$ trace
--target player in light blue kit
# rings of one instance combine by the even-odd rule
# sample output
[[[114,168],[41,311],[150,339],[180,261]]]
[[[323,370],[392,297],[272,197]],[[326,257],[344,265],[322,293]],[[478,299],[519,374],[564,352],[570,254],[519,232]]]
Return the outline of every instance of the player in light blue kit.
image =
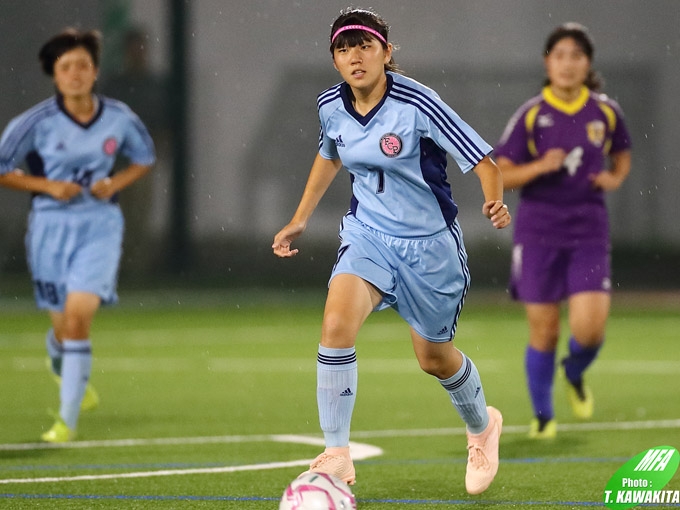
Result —
[[[304,231],[315,208],[342,166],[349,170],[353,193],[350,209],[342,221],[338,257],[330,278],[317,363],[317,401],[327,449],[309,466],[311,471],[330,473],[353,485],[356,473],[349,452],[350,425],[357,389],[356,333],[372,311],[392,307],[409,323],[413,348],[422,370],[438,378],[467,426],[469,450],[465,489],[473,495],[487,490],[498,470],[498,449],[503,417],[496,408],[487,407],[478,371],[472,361],[453,346],[456,325],[469,285],[467,258],[446,171],[447,153],[451,154],[463,172],[474,171],[480,179],[484,197],[482,211],[497,229],[509,226],[511,219],[503,200],[502,176],[489,155],[491,147],[430,89],[397,73],[392,58],[393,45],[388,42],[388,25],[375,12],[352,8],[342,13],[333,24],[330,39],[334,65],[345,82],[324,91],[317,99],[321,128],[319,149],[294,218],[275,237],[272,248],[278,257],[292,257],[298,252],[290,246]]]
[[[74,440],[80,410],[94,408],[98,403],[98,395],[89,383],[92,360],[90,333],[91,323],[99,305],[117,302],[116,287],[123,235],[123,217],[117,202],[117,194],[146,174],[155,161],[154,146],[146,127],[125,104],[93,93],[99,65],[100,37],[97,31],[83,32],[68,29],[52,38],[40,49],[39,58],[44,72],[54,80],[57,94],[11,120],[0,139],[0,186],[33,193],[26,242],[28,264],[32,274],[36,301],[39,308],[48,310],[52,324],[46,339],[51,369],[60,386],[60,409],[54,425],[41,436],[44,441],[58,443]],[[112,169],[117,155],[126,156],[131,165],[112,176]],[[18,169],[24,161],[29,172]]]

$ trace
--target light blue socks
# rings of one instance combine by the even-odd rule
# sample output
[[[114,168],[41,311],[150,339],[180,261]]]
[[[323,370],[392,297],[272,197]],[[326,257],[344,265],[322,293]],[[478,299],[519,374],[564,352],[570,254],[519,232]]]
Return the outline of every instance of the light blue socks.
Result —
[[[318,351],[317,366],[317,401],[321,428],[324,434],[326,447],[347,447],[349,442],[351,418],[356,398],[358,375],[355,348],[333,349],[320,346]]]
[[[479,373],[475,365],[468,357],[463,354],[463,363],[459,371],[449,378],[444,380],[438,379],[440,383],[447,391],[455,408],[467,426],[468,431],[473,434],[477,434],[482,432],[486,429],[489,419],[483,390]]]
[[[63,354],[61,368],[62,383],[60,390],[60,415],[64,422],[72,430],[76,430],[81,404],[90,375],[92,363],[91,341],[87,340],[64,340],[62,344]]]
[[[62,345],[57,340],[54,334],[54,331],[51,327],[46,334],[46,347],[51,363],[51,369],[54,374],[61,377],[61,368],[63,352]]]

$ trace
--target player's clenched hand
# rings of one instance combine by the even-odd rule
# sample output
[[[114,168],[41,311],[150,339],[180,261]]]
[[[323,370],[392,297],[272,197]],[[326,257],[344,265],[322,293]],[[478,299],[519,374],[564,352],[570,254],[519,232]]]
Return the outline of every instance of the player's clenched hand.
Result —
[[[622,183],[622,179],[611,172],[612,171],[605,170],[595,175],[590,174],[589,178],[591,181],[594,188],[599,189],[606,191],[613,191],[619,188]]]
[[[112,197],[118,190],[114,187],[112,179],[107,177],[96,182],[91,186],[90,191],[92,195],[101,200],[106,200]]]
[[[507,227],[511,222],[511,217],[507,205],[499,200],[485,202],[483,205],[483,214],[492,221],[493,226],[498,229]]]
[[[291,243],[301,235],[305,228],[304,225],[292,223],[288,223],[280,232],[276,234],[272,247],[274,254],[283,258],[295,256],[298,252],[298,249],[290,249]]]
[[[46,191],[49,195],[58,200],[63,201],[68,201],[80,194],[82,190],[81,186],[73,182],[61,181],[53,181],[49,180]]]
[[[552,148],[545,152],[545,153],[540,160],[544,172],[547,173],[559,170],[562,166],[567,155],[563,149],[557,148]]]

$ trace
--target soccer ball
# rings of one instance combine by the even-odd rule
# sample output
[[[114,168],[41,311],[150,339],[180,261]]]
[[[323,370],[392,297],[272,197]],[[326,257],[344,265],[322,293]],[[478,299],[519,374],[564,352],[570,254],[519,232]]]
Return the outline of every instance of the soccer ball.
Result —
[[[279,510],[357,510],[355,498],[347,484],[336,477],[325,473],[306,472],[291,482],[285,491],[280,501]]]

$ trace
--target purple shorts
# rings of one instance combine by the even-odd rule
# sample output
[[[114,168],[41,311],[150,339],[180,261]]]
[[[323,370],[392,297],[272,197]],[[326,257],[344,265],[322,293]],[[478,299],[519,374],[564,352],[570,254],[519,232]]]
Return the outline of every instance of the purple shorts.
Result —
[[[576,293],[594,291],[609,292],[611,288],[611,251],[609,245],[588,243],[567,247],[558,247],[548,246],[542,243],[527,243],[523,244],[515,244],[513,248],[510,284],[510,292],[513,299],[527,303],[549,303],[558,302]]]

